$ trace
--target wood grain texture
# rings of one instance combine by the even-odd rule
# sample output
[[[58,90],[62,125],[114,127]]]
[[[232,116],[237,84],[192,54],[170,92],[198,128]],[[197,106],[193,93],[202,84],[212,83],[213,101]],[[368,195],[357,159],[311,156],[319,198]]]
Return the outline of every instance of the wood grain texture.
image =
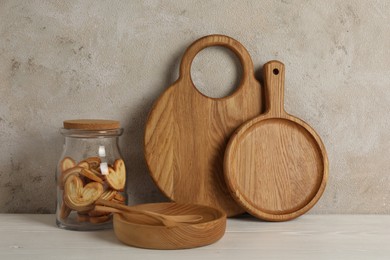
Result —
[[[211,35],[202,38],[193,43],[186,51],[181,62],[179,79],[163,93],[155,103],[149,115],[145,132],[145,157],[153,180],[164,194],[172,200],[177,202],[209,205],[224,210],[229,217],[245,212],[233,199],[226,186],[223,176],[223,160],[226,144],[232,132],[242,123],[254,117],[262,112],[261,91],[259,82],[255,79],[252,61],[246,49],[237,41],[229,37],[221,35]],[[234,93],[224,98],[212,98],[205,96],[197,90],[192,81],[190,71],[192,62],[197,53],[208,46],[223,46],[233,51],[238,57],[243,67],[243,74],[240,84]]]
[[[307,124],[303,121],[286,113],[284,109],[284,65],[277,61],[272,61],[264,65],[264,75],[266,83],[266,102],[267,110],[264,114],[244,124],[233,134],[226,151],[224,164],[226,181],[235,199],[251,214],[262,219],[272,221],[283,221],[293,219],[307,212],[319,199],[324,191],[328,175],[328,161],[325,148],[318,134]]]
[[[90,130],[101,130],[116,129],[120,128],[120,122],[118,121],[113,120],[93,119],[79,119],[75,120],[65,120],[63,123],[64,128],[67,129],[71,129]]]
[[[95,210],[105,212],[120,213],[125,220],[128,214],[144,215],[154,219],[158,221],[162,224],[168,227],[171,227],[179,225],[183,223],[193,223],[198,222],[204,218],[200,215],[170,215],[159,213],[153,211],[147,210],[140,210],[136,208],[125,205],[119,204],[111,201],[100,199],[95,202]]]
[[[201,215],[203,218],[196,223],[182,223],[172,227],[169,227],[157,222],[147,222],[144,214],[140,219],[138,215],[126,215],[126,218],[119,214],[114,214],[114,231],[118,239],[122,242],[129,245],[137,247],[155,249],[180,249],[198,247],[210,244],[216,242],[224,235],[226,227],[226,214],[219,210],[207,206],[183,204],[171,203],[154,203],[140,205],[133,207],[137,210],[153,212],[168,215]]]

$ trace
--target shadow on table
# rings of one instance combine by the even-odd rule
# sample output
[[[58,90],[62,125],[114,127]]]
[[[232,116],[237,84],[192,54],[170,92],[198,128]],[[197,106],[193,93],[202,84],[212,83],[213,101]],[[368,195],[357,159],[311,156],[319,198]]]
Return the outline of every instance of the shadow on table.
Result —
[[[254,217],[248,213],[244,213],[244,214],[237,216],[229,218],[230,219],[232,219],[245,222],[266,222],[266,221],[259,219],[258,219]]]
[[[62,229],[58,228],[56,224],[56,218],[54,214],[22,214],[19,216],[23,219],[29,220],[27,221],[30,222],[34,222],[39,224],[45,227],[49,227],[59,229],[57,230],[62,230],[65,232],[72,232],[89,233],[89,235],[94,236],[107,242],[115,244],[123,245],[116,237],[114,233],[113,229],[100,230],[94,231],[78,231]]]
[[[116,237],[114,233],[113,229],[107,229],[109,230],[104,230],[96,232],[90,232],[94,235],[96,235],[96,237],[102,240],[111,244],[121,245],[122,246],[126,246],[120,242]]]
[[[34,222],[39,223],[45,226],[53,227],[57,227],[56,224],[56,219],[55,215],[51,214],[20,214],[20,218],[24,218],[29,220],[29,222]]]

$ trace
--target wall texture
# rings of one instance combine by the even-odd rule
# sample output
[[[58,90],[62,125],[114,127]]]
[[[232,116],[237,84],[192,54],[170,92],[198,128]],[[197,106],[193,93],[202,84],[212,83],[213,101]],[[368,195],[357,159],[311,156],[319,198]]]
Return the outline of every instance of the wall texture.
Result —
[[[250,52],[259,78],[261,66],[270,59],[282,60],[286,66],[286,82],[285,105],[288,112],[305,120],[317,130],[327,147],[330,164],[330,177],[326,192],[311,213],[390,213],[390,2],[385,0],[367,1],[362,0],[328,1],[289,0],[273,1],[160,1],[156,0],[134,1],[9,1],[0,0],[0,212],[54,212],[55,206],[54,168],[61,153],[63,138],[58,132],[63,120],[77,118],[110,118],[120,120],[125,130],[121,145],[129,173],[128,192],[132,203],[165,200],[149,177],[143,157],[142,138],[147,114],[154,100],[177,78],[180,59],[186,47],[199,37],[213,33],[226,34],[240,41]],[[240,77],[239,63],[226,51],[219,48],[210,48],[200,53],[194,62],[192,73],[194,81],[200,90],[210,96],[223,96],[234,90]]]

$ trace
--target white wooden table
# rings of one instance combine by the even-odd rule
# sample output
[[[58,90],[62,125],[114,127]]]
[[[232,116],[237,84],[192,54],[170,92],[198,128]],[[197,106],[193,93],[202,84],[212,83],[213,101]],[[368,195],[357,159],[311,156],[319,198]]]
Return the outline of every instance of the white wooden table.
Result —
[[[109,260],[120,259],[168,259],[172,260],[179,259],[189,260],[194,259],[233,259],[237,260],[254,259],[390,259],[390,215],[306,215],[292,221],[279,223],[262,222],[250,217],[244,217],[237,219],[229,219],[225,236],[217,243],[204,247],[193,249],[166,251],[141,249],[130,247],[120,243],[116,238],[112,230],[88,232],[67,231],[55,227],[55,215],[36,215],[0,214],[0,259],[86,259],[90,260],[101,259]]]

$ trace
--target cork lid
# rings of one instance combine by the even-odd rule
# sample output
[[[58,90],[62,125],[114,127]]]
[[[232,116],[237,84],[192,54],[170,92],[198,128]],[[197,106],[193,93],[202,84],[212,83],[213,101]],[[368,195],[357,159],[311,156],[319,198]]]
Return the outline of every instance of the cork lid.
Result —
[[[112,120],[92,119],[80,119],[76,120],[65,120],[63,123],[64,128],[67,129],[71,129],[90,130],[105,130],[116,129],[120,128],[120,122],[118,121]]]

